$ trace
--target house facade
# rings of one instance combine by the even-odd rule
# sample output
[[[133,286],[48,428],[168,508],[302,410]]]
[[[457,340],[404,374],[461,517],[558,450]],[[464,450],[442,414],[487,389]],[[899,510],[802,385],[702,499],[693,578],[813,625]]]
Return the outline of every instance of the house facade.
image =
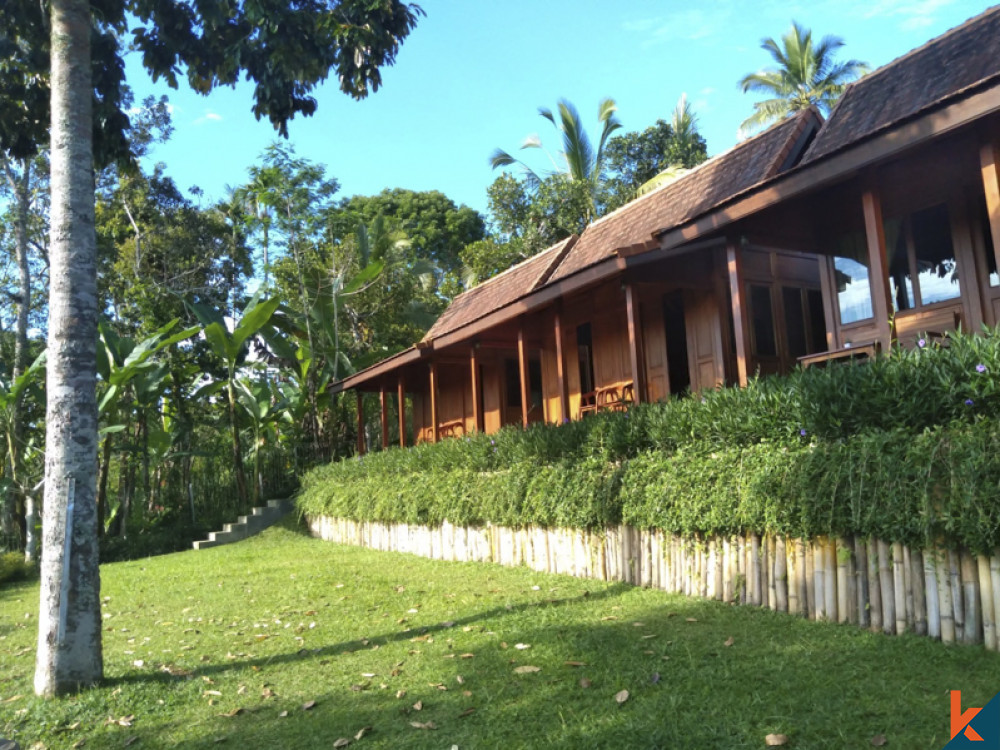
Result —
[[[726,384],[745,384],[754,373],[771,374],[847,357],[869,356],[894,344],[1000,324],[1000,9],[991,9],[850,85],[827,120],[808,109],[715,157],[680,178],[589,225],[580,236],[571,237],[457,297],[419,344],[334,384],[334,389],[379,394],[383,446],[395,435],[404,446],[408,432],[419,442],[537,422],[559,423],[592,413]],[[365,448],[359,407],[359,452]]]

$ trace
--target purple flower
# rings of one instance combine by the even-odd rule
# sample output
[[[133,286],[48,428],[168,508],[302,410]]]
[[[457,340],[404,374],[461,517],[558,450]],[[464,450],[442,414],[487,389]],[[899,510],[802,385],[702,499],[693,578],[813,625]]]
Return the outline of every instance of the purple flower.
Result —
[[[926,340],[922,338],[920,338],[917,342],[918,347],[923,348],[926,346]]]
[[[563,421],[563,424],[566,424],[570,422],[570,420],[568,417],[564,417],[562,421]]]
[[[495,446],[495,440],[491,439],[490,443]]]
[[[978,373],[982,373],[986,372],[986,368],[987,369],[985,365],[981,363],[978,363],[975,368]]]
[[[970,407],[974,406],[974,402],[971,398],[964,401],[965,405]]]
[[[807,435],[807,431],[805,428],[801,428],[799,432],[800,436],[804,437]]]

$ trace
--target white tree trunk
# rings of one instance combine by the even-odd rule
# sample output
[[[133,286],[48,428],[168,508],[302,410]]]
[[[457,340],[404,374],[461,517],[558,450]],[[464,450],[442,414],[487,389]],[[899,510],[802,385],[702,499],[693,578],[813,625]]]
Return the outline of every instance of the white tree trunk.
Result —
[[[56,695],[99,681],[102,673],[96,497],[97,440],[96,371],[97,312],[90,56],[91,17],[89,0],[51,0],[51,85],[52,89],[50,291],[47,373],[46,452],[38,648],[34,686],[38,695]],[[67,527],[72,531],[67,544]]]

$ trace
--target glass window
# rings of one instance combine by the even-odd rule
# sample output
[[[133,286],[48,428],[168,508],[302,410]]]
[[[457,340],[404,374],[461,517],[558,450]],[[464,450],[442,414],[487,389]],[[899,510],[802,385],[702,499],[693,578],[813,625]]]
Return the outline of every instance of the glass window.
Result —
[[[592,393],[595,389],[594,366],[592,348],[592,331],[590,322],[577,326],[577,343],[580,389],[583,394]]]
[[[777,351],[771,301],[771,289],[765,286],[750,285],[750,303],[751,323],[753,331],[755,347],[755,354],[762,356],[775,356]]]
[[[782,294],[786,326],[786,331],[789,353],[793,357],[798,358],[808,353],[807,348],[806,319],[802,297],[802,290],[798,288],[782,287]]]
[[[810,315],[810,352],[821,352],[827,349],[826,328],[826,321],[822,294],[819,290],[811,289],[807,291],[808,308]]]
[[[979,212],[981,231],[984,241],[989,283],[991,287],[996,287],[1000,286],[1000,275],[998,271],[988,211],[985,200],[981,198],[979,202]]]
[[[845,325],[873,317],[871,289],[869,280],[868,255],[864,235],[860,232],[853,232],[841,237],[834,247],[834,270],[841,324]]]
[[[900,219],[888,219],[884,225],[886,249],[887,250],[890,288],[894,309],[898,311],[908,310],[916,307],[916,302],[914,297],[906,228]]]
[[[947,206],[942,204],[914,213],[911,217],[911,227],[914,253],[921,303],[927,305],[942,301],[958,298],[960,294],[959,278],[952,241],[950,221]]]

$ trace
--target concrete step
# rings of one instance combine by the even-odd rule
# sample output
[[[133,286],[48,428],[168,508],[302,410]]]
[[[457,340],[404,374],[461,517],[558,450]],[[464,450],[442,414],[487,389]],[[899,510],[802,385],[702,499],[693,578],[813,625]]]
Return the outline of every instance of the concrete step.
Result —
[[[267,505],[252,508],[250,514],[239,516],[236,522],[224,524],[222,531],[211,532],[208,539],[194,542],[193,549],[205,549],[242,540],[254,535],[277,522],[294,508],[293,503],[289,500],[282,500],[268,500]]]

